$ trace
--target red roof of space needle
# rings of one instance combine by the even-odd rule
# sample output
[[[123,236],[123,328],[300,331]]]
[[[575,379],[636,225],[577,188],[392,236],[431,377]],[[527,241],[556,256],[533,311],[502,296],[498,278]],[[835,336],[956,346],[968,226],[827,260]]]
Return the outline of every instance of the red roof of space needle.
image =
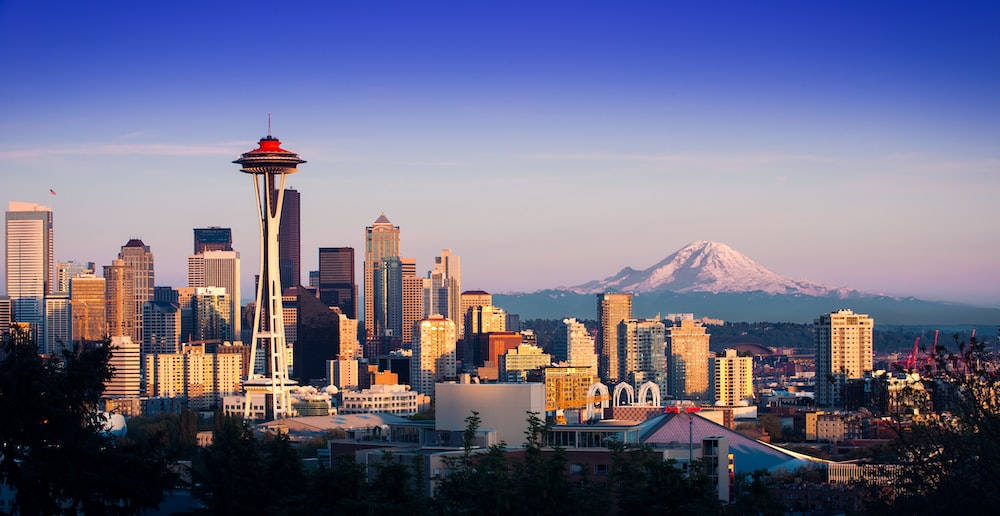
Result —
[[[296,153],[281,148],[281,141],[269,135],[259,140],[257,148],[241,155],[239,159],[232,162],[241,165],[244,173],[259,174],[294,173],[298,164],[305,163]]]

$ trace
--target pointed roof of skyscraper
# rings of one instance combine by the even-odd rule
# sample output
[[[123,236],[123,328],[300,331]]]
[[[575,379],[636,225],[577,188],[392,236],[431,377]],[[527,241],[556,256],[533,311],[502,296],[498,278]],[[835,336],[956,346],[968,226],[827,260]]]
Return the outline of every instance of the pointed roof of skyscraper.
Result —
[[[387,218],[384,212],[381,212],[379,217],[373,222],[376,224],[391,224],[390,220]]]
[[[132,238],[122,247],[145,247],[145,245],[142,241],[141,239],[136,238]]]

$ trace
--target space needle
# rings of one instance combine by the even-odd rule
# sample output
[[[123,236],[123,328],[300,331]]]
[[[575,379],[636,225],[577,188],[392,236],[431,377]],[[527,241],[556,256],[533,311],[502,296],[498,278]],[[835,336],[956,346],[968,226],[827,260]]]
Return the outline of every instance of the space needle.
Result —
[[[256,292],[256,299],[251,348],[250,367],[245,384],[244,418],[251,418],[251,401],[254,396],[263,394],[266,400],[264,405],[265,419],[268,411],[275,420],[293,415],[290,400],[289,389],[296,384],[289,379],[287,363],[287,348],[284,327],[282,303],[282,289],[279,272],[278,233],[287,174],[297,173],[297,166],[305,162],[297,154],[281,148],[281,142],[271,135],[269,119],[267,136],[260,139],[257,148],[243,154],[232,163],[241,165],[241,172],[252,175],[258,210],[258,221],[261,234],[260,245],[260,266]],[[265,373],[260,375],[254,366],[259,352],[267,353],[268,358]]]

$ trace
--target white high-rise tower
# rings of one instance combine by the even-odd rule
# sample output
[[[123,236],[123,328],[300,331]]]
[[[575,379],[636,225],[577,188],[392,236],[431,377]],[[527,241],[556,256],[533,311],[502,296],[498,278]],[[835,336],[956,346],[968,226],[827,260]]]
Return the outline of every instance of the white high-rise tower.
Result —
[[[265,394],[265,413],[269,408],[271,417],[278,419],[292,415],[289,392],[289,388],[293,383],[288,376],[287,358],[278,252],[278,233],[284,196],[286,175],[297,172],[297,165],[305,162],[295,153],[282,149],[280,141],[269,134],[260,140],[258,148],[244,154],[232,163],[241,164],[241,171],[252,175],[257,203],[259,225],[261,236],[259,280],[257,284],[255,315],[253,325],[250,364],[255,363],[257,353],[262,351],[268,354],[266,374],[262,375],[253,370],[249,371],[245,387],[246,396],[244,416],[248,418],[251,412],[251,401],[254,395]]]

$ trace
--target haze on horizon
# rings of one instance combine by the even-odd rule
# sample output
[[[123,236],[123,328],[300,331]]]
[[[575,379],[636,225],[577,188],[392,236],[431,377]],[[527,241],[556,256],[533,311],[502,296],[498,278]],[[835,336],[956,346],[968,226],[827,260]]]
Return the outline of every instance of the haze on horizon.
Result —
[[[452,248],[463,260],[463,287],[498,291],[530,291],[604,278],[627,266],[643,270],[693,240],[722,241],[781,275],[872,292],[1000,306],[1000,225],[996,214],[1000,190],[1000,6],[792,2],[704,7],[694,4],[549,2],[544,5],[344,2],[297,5],[249,4],[239,8],[66,3],[58,6],[18,1],[0,3],[0,68],[12,72],[0,84],[0,203],[16,200],[47,204],[55,210],[56,257],[108,264],[131,235],[153,246],[158,285],[184,285],[192,226],[232,226],[235,247],[243,255],[244,291],[249,293],[257,263],[257,229],[250,181],[229,163],[266,133],[266,112],[274,113],[274,135],[308,161],[289,183],[302,192],[302,272],[315,268],[319,246],[354,246],[360,271],[364,228],[383,211],[402,231],[402,249],[425,272],[441,248]]]

